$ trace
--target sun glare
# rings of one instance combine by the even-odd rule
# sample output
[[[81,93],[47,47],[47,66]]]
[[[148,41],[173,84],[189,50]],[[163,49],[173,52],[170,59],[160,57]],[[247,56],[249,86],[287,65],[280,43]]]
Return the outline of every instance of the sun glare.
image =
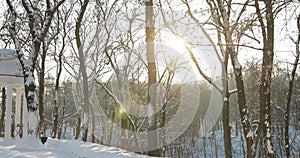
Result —
[[[165,41],[166,46],[168,46],[176,50],[177,51],[179,52],[177,53],[181,53],[181,54],[185,52],[186,50],[185,46],[187,45],[185,41],[184,40],[180,38],[175,36],[176,35],[170,35],[170,36],[166,42]]]

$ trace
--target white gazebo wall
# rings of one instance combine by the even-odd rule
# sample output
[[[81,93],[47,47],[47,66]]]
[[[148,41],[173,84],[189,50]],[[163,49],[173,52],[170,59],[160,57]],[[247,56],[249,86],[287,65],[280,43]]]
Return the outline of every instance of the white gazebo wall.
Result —
[[[14,123],[15,130],[13,130],[13,133],[15,137],[20,128],[22,128],[23,132],[22,133],[22,138],[26,138],[28,131],[28,111],[27,106],[25,93],[23,84],[5,84],[1,83],[0,86],[2,86],[6,87],[6,99],[5,126],[5,132],[4,138],[7,139],[11,139],[12,124],[12,120],[11,118],[12,114],[13,100],[12,93],[13,95],[13,89],[17,90],[16,91],[15,110],[15,125]],[[18,135],[16,138],[20,138]]]
[[[7,90],[6,91],[6,102],[5,107],[6,105],[5,124],[5,133],[4,138],[7,139],[11,137],[11,122],[12,106],[12,87],[11,85],[7,85],[5,86]]]
[[[23,125],[22,130],[23,128],[23,137],[27,137],[28,125],[28,111],[26,102],[26,98],[24,94],[24,81],[22,67],[20,62],[15,51],[16,50],[8,49],[0,49],[0,86],[3,86],[7,88],[6,106],[5,129],[5,139],[11,138],[11,125],[12,121],[11,117],[13,105],[12,106],[12,102],[13,96],[12,98],[13,89],[17,90],[16,91],[15,114],[15,122],[14,126],[21,125],[19,124]],[[14,135],[16,135],[16,131],[14,129]],[[19,127],[15,128],[19,131]],[[23,102],[22,99],[22,93],[23,95]],[[22,110],[22,114],[21,116],[21,112]],[[22,115],[22,119],[21,118]]]
[[[15,127],[18,126],[22,125],[21,124],[21,111],[22,105],[21,107],[22,103],[21,105],[22,94],[21,89],[22,91],[22,87],[16,87],[16,95],[15,110]],[[15,136],[17,134],[15,130],[14,133]]]

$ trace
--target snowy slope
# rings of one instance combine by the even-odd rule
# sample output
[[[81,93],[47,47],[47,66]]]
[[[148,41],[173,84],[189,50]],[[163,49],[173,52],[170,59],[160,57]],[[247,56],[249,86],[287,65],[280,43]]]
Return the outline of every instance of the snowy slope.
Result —
[[[0,138],[0,158],[127,158],[125,157],[134,158],[150,158],[147,156],[140,155],[132,153],[119,149],[112,147],[108,147],[97,144],[73,140],[61,140],[53,139],[49,138],[47,142],[43,145],[41,144],[39,139],[38,139],[33,136],[29,136],[23,140],[12,140],[6,141]]]

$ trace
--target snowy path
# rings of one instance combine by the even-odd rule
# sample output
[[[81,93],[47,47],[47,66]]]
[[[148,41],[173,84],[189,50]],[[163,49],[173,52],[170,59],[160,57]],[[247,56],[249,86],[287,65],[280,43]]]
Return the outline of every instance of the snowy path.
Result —
[[[15,140],[5,141],[2,139],[0,139],[0,158],[122,158],[126,157],[133,158],[149,158],[148,156],[144,156],[133,153],[128,152],[117,148],[104,146],[97,144],[73,140],[61,140],[53,139],[49,138],[45,145],[42,145],[39,140],[33,136],[29,136],[23,140]]]

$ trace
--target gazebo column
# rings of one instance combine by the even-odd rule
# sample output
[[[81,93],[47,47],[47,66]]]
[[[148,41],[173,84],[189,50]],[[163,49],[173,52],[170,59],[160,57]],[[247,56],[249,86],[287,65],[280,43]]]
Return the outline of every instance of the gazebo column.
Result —
[[[12,106],[12,85],[8,85],[10,84],[6,85],[7,90],[6,97],[6,106],[5,123],[5,136],[4,134],[5,139],[7,139],[11,138],[11,122]]]
[[[21,106],[22,93],[22,89],[21,87],[17,87],[16,90],[16,100],[15,109],[16,107],[15,112],[15,126],[18,131],[20,129],[18,128],[22,128],[21,125],[22,125],[21,122],[21,110],[22,104]],[[17,131],[14,131],[15,136],[18,133],[16,133]],[[20,137],[15,137],[18,138]]]
[[[23,107],[22,116],[23,132],[23,138],[27,137],[28,133],[28,113],[27,102],[26,98],[25,91],[23,91],[23,105],[22,105]]]

